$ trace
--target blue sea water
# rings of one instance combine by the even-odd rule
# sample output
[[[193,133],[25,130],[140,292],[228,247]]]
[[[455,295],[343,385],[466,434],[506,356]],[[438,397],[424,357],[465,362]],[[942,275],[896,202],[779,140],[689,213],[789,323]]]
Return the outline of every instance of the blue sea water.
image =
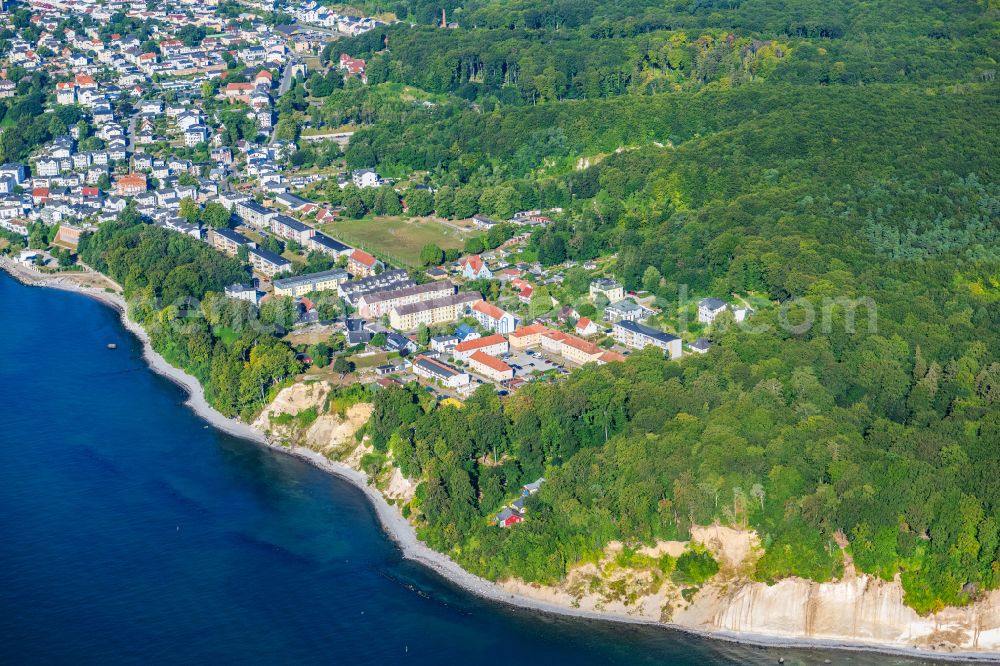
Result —
[[[380,528],[372,509],[359,490],[298,460],[213,430],[183,405],[183,391],[145,366],[139,343],[121,327],[115,312],[86,297],[52,290],[24,287],[0,272],[0,582],[0,664],[516,664],[774,664],[781,658],[790,664],[917,664],[916,660],[866,653],[740,646],[662,629],[563,618],[508,607],[471,596],[403,557]]]

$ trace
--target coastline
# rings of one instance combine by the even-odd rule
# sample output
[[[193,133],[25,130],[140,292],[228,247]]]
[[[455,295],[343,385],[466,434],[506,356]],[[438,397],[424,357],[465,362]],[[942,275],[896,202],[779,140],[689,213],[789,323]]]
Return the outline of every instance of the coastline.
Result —
[[[122,325],[142,343],[144,359],[153,371],[175,383],[187,393],[185,404],[210,425],[224,432],[300,459],[357,487],[369,499],[384,532],[400,549],[403,557],[419,563],[463,590],[483,598],[515,607],[574,618],[656,626],[723,641],[773,648],[811,648],[870,652],[936,660],[982,662],[1000,662],[1000,654],[985,652],[942,652],[889,643],[778,636],[703,629],[697,627],[661,622],[614,613],[585,611],[508,592],[499,585],[466,571],[445,554],[435,551],[420,541],[412,524],[376,489],[369,485],[367,475],[343,464],[332,461],[314,450],[303,447],[287,447],[270,441],[259,431],[248,424],[224,416],[207,402],[200,382],[193,376],[169,364],[151,345],[145,330],[127,316],[126,302],[120,294],[78,284],[72,280],[73,274],[47,274],[0,257],[0,268],[21,284],[28,286],[49,287],[90,297],[117,311]]]

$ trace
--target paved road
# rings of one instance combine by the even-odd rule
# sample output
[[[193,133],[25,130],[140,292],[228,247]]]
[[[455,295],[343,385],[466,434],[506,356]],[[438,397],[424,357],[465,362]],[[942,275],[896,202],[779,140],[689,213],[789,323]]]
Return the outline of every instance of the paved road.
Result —
[[[278,88],[278,98],[290,90],[294,78],[292,75],[292,65],[298,61],[293,57],[288,60],[285,66]]]
[[[133,113],[130,118],[129,121],[126,134],[127,152],[134,153],[136,144],[135,141],[135,134],[139,111],[138,109],[134,109]]]
[[[277,92],[276,100],[289,91],[294,80],[292,73],[293,66],[298,60],[294,57],[290,57],[284,68]],[[276,140],[277,123],[275,123],[270,136],[270,144],[274,144]]]

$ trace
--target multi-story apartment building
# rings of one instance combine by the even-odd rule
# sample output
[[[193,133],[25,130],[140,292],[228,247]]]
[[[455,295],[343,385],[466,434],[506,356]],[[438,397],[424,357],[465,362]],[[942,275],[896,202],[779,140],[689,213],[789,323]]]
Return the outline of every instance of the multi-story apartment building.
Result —
[[[438,324],[453,322],[464,316],[470,305],[480,301],[482,296],[476,292],[463,292],[426,301],[394,307],[389,313],[390,321],[390,326],[398,330],[407,331],[416,329],[421,324],[432,326]]]
[[[299,297],[311,292],[318,292],[335,290],[350,278],[346,270],[340,269],[332,270],[275,280],[273,284],[275,295]]]
[[[682,353],[682,344],[680,338],[642,324],[631,321],[616,322],[613,328],[613,337],[618,343],[633,349],[641,349],[649,345],[654,345],[664,350],[672,360],[680,357]]]

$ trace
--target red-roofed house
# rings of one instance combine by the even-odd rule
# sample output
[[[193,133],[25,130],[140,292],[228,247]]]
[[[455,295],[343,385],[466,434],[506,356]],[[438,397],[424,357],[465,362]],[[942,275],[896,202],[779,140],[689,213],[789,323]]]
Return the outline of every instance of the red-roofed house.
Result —
[[[73,82],[61,82],[56,84],[56,89],[57,103],[63,105],[71,105],[75,103],[75,86]]]
[[[581,365],[593,362],[598,362],[603,354],[605,350],[590,342],[575,336],[567,335],[562,342],[561,355],[568,360]]]
[[[116,193],[120,196],[136,196],[146,191],[147,188],[146,177],[143,173],[137,173],[120,176],[115,183]]]
[[[366,65],[365,60],[352,58],[346,54],[341,54],[339,61],[339,68],[346,71],[347,76],[356,75],[360,77],[363,83],[367,83],[367,79],[365,71]]]
[[[472,255],[470,256],[461,258],[458,262],[459,267],[463,276],[467,279],[492,278],[492,273],[479,255]]]
[[[228,83],[224,89],[224,96],[227,100],[236,101],[241,101],[249,103],[249,96],[256,88],[255,84],[251,83],[237,83]]]
[[[623,362],[627,359],[625,356],[619,353],[611,351],[605,351],[600,358],[600,363]]]
[[[32,189],[31,195],[34,205],[41,205],[49,200],[50,192],[48,187],[37,187]]]
[[[500,308],[485,301],[479,301],[472,306],[472,314],[480,324],[489,330],[505,335],[511,333],[516,328],[518,321],[514,315]]]
[[[96,81],[90,76],[86,74],[77,74],[75,77],[75,85],[82,90],[92,90],[97,88]]]
[[[468,365],[471,370],[495,382],[504,382],[513,379],[514,371],[509,365],[497,358],[489,355],[481,351],[476,351],[469,356],[468,361]]]
[[[541,340],[541,335],[549,329],[542,324],[536,323],[526,326],[518,327],[510,336],[510,346],[516,350],[521,350],[540,345]]]
[[[359,249],[355,249],[351,254],[348,259],[347,267],[349,272],[356,277],[367,277],[375,274],[379,271],[379,267],[384,267],[383,264],[370,254]]]
[[[503,336],[496,334],[494,335],[468,340],[458,343],[455,347],[453,353],[454,358],[464,361],[478,351],[491,355],[500,355],[509,352],[509,343]]]
[[[255,75],[254,80],[255,85],[259,87],[261,86],[269,88],[272,85],[273,77],[270,71],[262,69]]]
[[[586,317],[581,317],[577,322],[575,328],[576,334],[581,336],[588,337],[596,334],[599,330],[597,326],[593,321]]]

